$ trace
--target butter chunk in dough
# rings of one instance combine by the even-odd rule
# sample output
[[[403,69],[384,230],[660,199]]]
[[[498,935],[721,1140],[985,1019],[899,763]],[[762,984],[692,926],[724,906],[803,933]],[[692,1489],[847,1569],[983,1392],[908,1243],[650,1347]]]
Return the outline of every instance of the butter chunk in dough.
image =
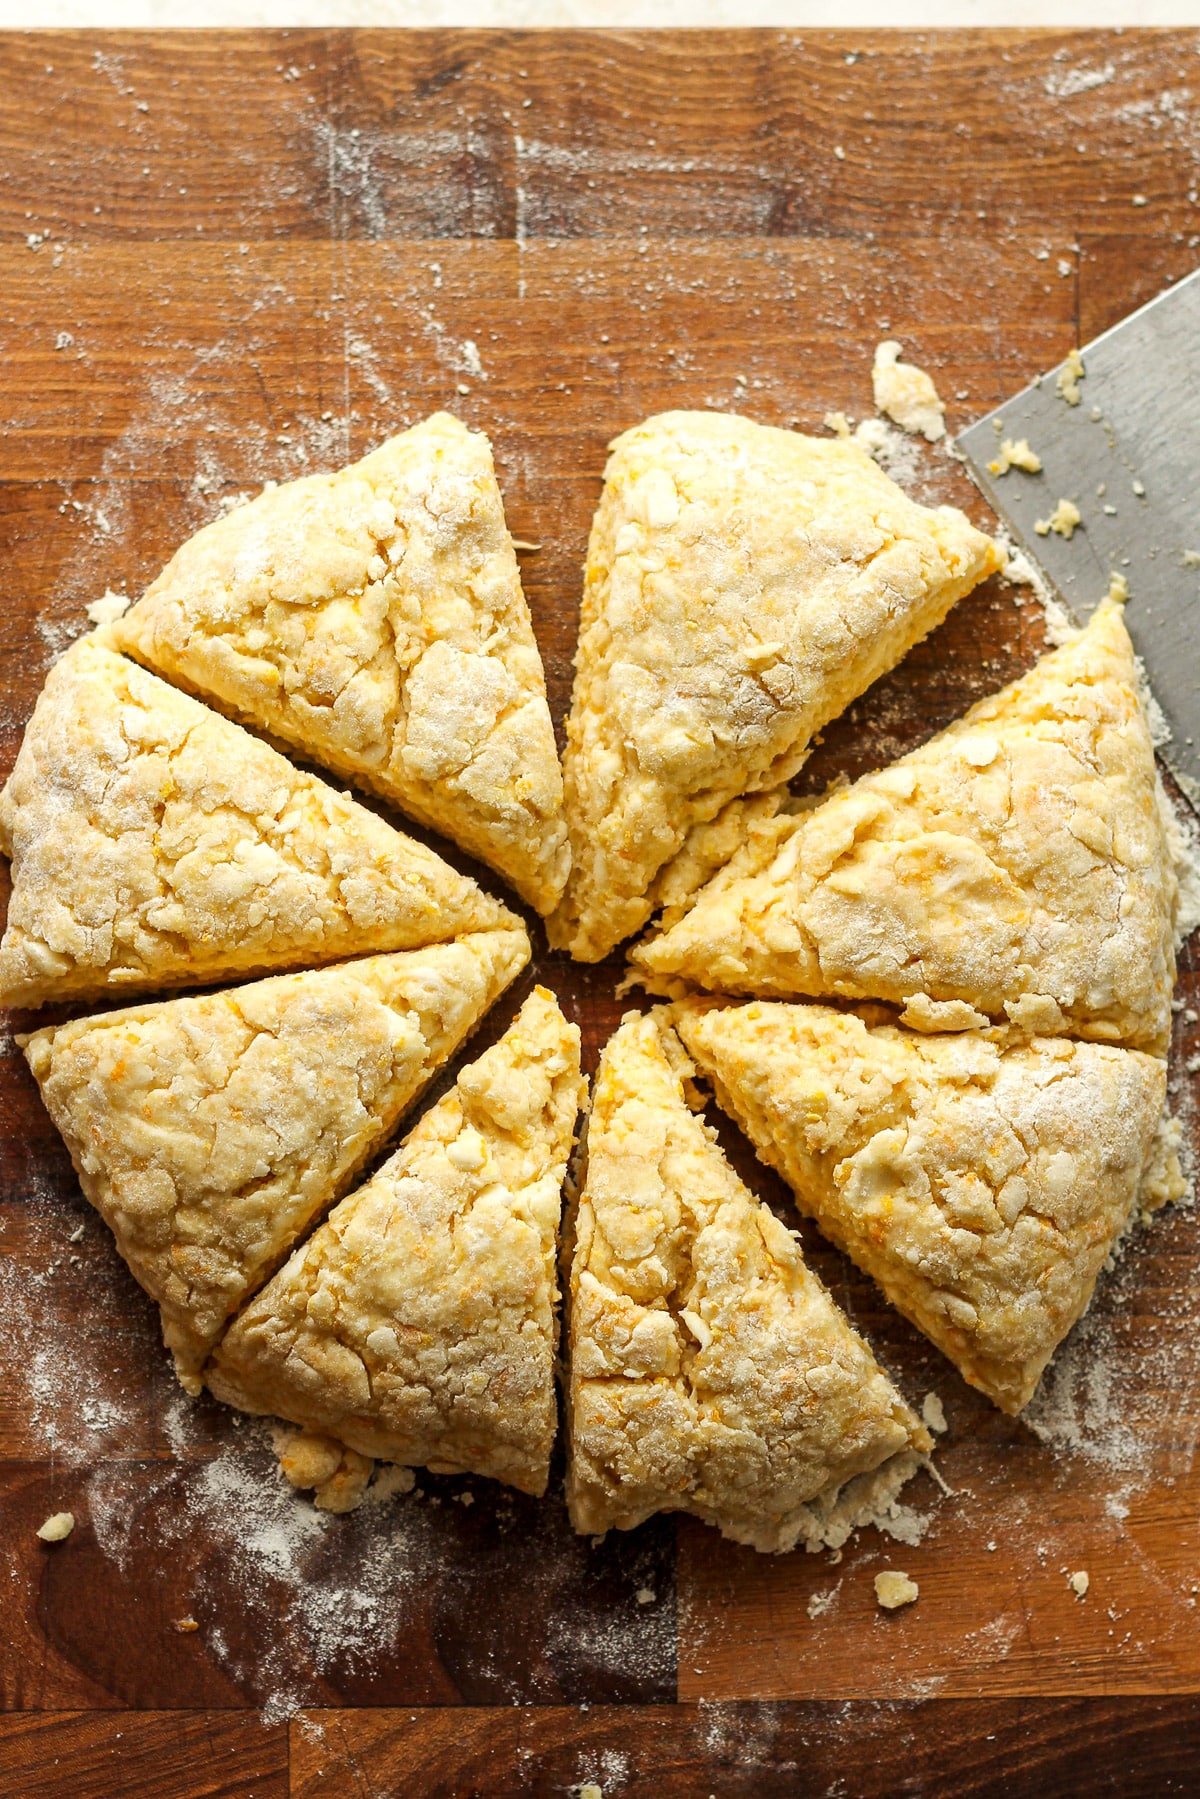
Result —
[[[50,671],[0,803],[0,842],[12,859],[13,891],[0,956],[0,1003],[25,1006],[160,987],[194,985],[363,954],[414,948],[471,931],[516,924],[514,916],[432,852],[293,764],[249,733],[110,650],[93,635],[80,639]]]
[[[161,1308],[164,1336],[185,1386],[199,1391],[198,1372],[229,1318],[350,1184],[414,1099],[529,959],[528,938],[520,929],[466,935],[457,942],[270,979],[235,989],[122,1010],[38,1031],[23,1043],[51,1116],[67,1143],[85,1193],[107,1221],[133,1274]]]
[[[757,1002],[731,1010],[692,1000],[673,1008],[679,1034],[724,1107],[748,1133],[760,1157],[788,1180],[802,1210],[880,1286],[887,1298],[956,1364],[966,1379],[1011,1414],[1025,1406],[1055,1349],[1089,1303],[1097,1277],[1132,1211],[1167,1093],[1165,1062],[1140,1052],[1060,1038],[1005,1041],[1005,1032],[925,1036],[814,1005]]]
[[[569,1325],[569,1451],[566,1495],[574,1527],[585,1534],[635,1526],[657,1511],[686,1510],[764,1552],[819,1546],[842,1488],[892,1461],[906,1478],[931,1440],[803,1259],[797,1239],[739,1182],[708,1127],[686,1104],[682,1078],[691,1070],[676,1038],[661,1017],[627,1017],[602,1054],[588,1127],[586,1180],[576,1214]]]
[[[476,1472],[539,1495],[545,1489],[555,1428],[556,1246],[563,1182],[581,1097],[578,1029],[565,1021],[552,995],[538,987],[500,1041],[460,1074],[456,1087],[426,1114],[375,1177],[346,1198],[233,1324],[209,1363],[206,1382],[219,1398],[246,1411],[276,1415],[345,1443],[365,1456],[440,1472]]]
[[[437,414],[337,474],[311,476],[280,486],[204,528],[181,548],[143,597],[112,629],[119,648],[377,794],[494,867],[540,912],[550,911],[561,893],[569,860],[559,764],[538,651],[487,439],[447,414]]]
[[[550,925],[553,940],[584,961],[598,960],[650,917],[656,875],[677,855],[691,831],[740,794],[770,790],[797,772],[816,733],[943,619],[953,603],[1001,564],[1001,551],[954,509],[928,510],[908,499],[857,443],[814,439],[721,414],[675,412],[653,418],[615,440],[590,540],[564,774],[573,863],[566,894]]]
[[[718,991],[766,996],[828,995],[909,1003],[909,1021],[944,1028],[993,1020],[1164,1052],[1169,1034],[1178,885],[1151,739],[1139,698],[1132,650],[1119,606],[1105,603],[1078,639],[1044,657],[1025,677],[972,708],[963,718],[906,758],[835,793],[811,810],[766,820],[666,932],[634,948],[631,963],[655,987],[681,979]]]

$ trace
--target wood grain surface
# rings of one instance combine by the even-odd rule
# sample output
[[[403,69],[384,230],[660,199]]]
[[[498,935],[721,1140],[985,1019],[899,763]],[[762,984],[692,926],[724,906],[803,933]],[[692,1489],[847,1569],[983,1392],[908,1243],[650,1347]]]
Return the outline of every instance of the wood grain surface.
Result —
[[[15,33],[0,40],[0,774],[7,774],[45,671],[107,586],[136,594],[185,535],[261,483],[340,464],[439,406],[490,432],[522,565],[558,722],[567,708],[581,562],[608,438],[649,411],[707,405],[818,431],[825,411],[869,412],[871,349],[889,334],[935,373],[955,430],[1195,265],[1200,227],[1200,64],[1195,33],[761,33]],[[0,1061],[0,1534],[7,1573],[0,1644],[0,1793],[39,1798],[562,1794],[590,1780],[612,1795],[1192,1794],[1200,1761],[1200,1230],[1189,1206],[1134,1234],[1023,1421],[1002,1418],[805,1226],[813,1263],[913,1399],[937,1391],[950,1423],[937,1458],[949,1496],[922,1478],[910,1491],[909,1544],[866,1532],[839,1557],[762,1558],[671,1518],[594,1546],[568,1530],[558,1472],[542,1505],[471,1480],[420,1478],[418,1495],[341,1519],[320,1517],[281,1491],[265,1437],[212,1402],[186,1402],[166,1370],[154,1316],[82,1196],[10,1034]],[[831,727],[797,784],[810,792],[902,753],[1032,661],[1045,639],[1040,613],[1019,590],[992,582]],[[586,969],[549,954],[538,934],[535,967],[466,1053],[501,1030],[536,974],[582,1025],[589,1067],[626,1004],[613,996],[620,960]],[[919,497],[985,510],[951,458],[916,445],[905,478]],[[1193,945],[1182,966],[1173,1091],[1187,1111],[1200,982]],[[885,1618],[870,1583],[888,1565],[919,1579],[919,1604]],[[794,1224],[788,1198],[728,1126],[722,1138],[744,1176]],[[42,1546],[35,1526],[64,1506],[79,1520],[66,1544]]]

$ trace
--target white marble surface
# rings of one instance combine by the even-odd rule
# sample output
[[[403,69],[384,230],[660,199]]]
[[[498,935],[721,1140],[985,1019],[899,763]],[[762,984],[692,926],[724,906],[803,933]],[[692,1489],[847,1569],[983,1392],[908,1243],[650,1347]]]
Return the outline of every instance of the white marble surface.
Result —
[[[571,26],[646,27],[741,26],[841,28],[873,27],[1034,26],[1109,27],[1123,25],[1200,26],[1200,0],[37,0],[0,0],[0,28],[89,26],[115,28],[190,26],[309,26],[356,25],[518,27],[537,28]]]

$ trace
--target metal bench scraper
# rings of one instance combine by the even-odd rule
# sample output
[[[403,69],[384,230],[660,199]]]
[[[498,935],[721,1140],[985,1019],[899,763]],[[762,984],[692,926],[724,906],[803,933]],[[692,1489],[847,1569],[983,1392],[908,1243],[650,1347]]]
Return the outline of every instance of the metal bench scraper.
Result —
[[[1108,590],[1111,573],[1124,575],[1129,585],[1128,626],[1172,735],[1159,752],[1194,806],[1200,809],[1200,269],[1082,348],[1083,375],[1074,382],[1070,362],[1046,374],[1009,402],[962,433],[956,441],[986,498],[1078,622],[1083,622]],[[1025,440],[1041,460],[1041,473],[996,472],[1002,442]],[[1072,502],[1082,517],[1072,536],[1037,532],[1064,498]],[[1069,405],[1060,388],[1078,391],[1078,403]]]

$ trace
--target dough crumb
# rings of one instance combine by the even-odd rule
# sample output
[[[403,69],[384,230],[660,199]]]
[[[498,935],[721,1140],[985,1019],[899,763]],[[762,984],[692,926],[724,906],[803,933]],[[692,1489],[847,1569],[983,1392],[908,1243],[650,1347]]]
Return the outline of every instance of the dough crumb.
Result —
[[[577,1799],[604,1799],[602,1786],[593,1782],[585,1782],[573,1789]]]
[[[823,420],[825,427],[840,438],[848,438],[851,434],[851,425],[845,413],[841,411],[834,411],[825,413]]]
[[[903,1571],[887,1570],[876,1575],[874,1579],[875,1594],[879,1606],[886,1610],[894,1610],[915,1602],[920,1594],[918,1584]]]
[[[1083,1599],[1089,1590],[1090,1582],[1090,1577],[1087,1571],[1081,1570],[1070,1574],[1068,1578],[1068,1584],[1072,1592],[1079,1600]]]
[[[1079,350],[1073,347],[1056,377],[1057,392],[1070,407],[1079,405],[1081,398],[1079,383],[1085,378],[1085,368]]]
[[[317,1509],[338,1513],[350,1512],[361,1503],[374,1466],[371,1460],[334,1439],[315,1432],[280,1427],[273,1433],[273,1442],[282,1472],[290,1485],[298,1490],[314,1489],[314,1503]]]
[[[938,1434],[944,1433],[948,1427],[943,1403],[936,1393],[930,1392],[925,1395],[921,1410],[922,1419],[927,1429]]]
[[[1200,568],[1200,551],[1186,549],[1182,551],[1181,558],[1182,566],[1186,568]]]
[[[87,618],[94,626],[103,626],[113,622],[128,610],[132,602],[129,596],[115,592],[109,588],[99,600],[90,603],[85,609]]]
[[[174,1629],[183,1635],[198,1632],[199,1628],[198,1623],[191,1615],[174,1620]]]
[[[74,1514],[65,1511],[50,1515],[37,1530],[36,1535],[42,1542],[53,1543],[64,1541],[73,1531],[75,1523]]]
[[[954,1032],[987,1028],[992,1021],[963,1000],[935,1001],[923,992],[909,997],[900,1015],[900,1023],[922,1033]],[[986,761],[976,766],[988,766]],[[998,744],[992,758],[999,750]],[[972,761],[969,754],[965,759]]]
[[[644,1606],[653,1603],[656,1597],[654,1589],[645,1586],[638,1589],[636,1596],[636,1601],[639,1606]]]
[[[1012,467],[1033,474],[1040,473],[1042,466],[1041,459],[1031,448],[1026,438],[1015,440],[1006,437],[1001,443],[997,457],[988,466],[991,473],[1003,477]]]
[[[877,345],[872,370],[875,407],[912,435],[922,434],[929,442],[936,442],[945,436],[944,407],[931,377],[920,367],[900,361],[902,346],[898,341],[888,340]]]
[[[1082,515],[1073,501],[1061,497],[1056,507],[1049,517],[1035,521],[1034,529],[1037,534],[1044,537],[1053,532],[1068,540],[1072,537],[1075,530],[1082,522]]]

